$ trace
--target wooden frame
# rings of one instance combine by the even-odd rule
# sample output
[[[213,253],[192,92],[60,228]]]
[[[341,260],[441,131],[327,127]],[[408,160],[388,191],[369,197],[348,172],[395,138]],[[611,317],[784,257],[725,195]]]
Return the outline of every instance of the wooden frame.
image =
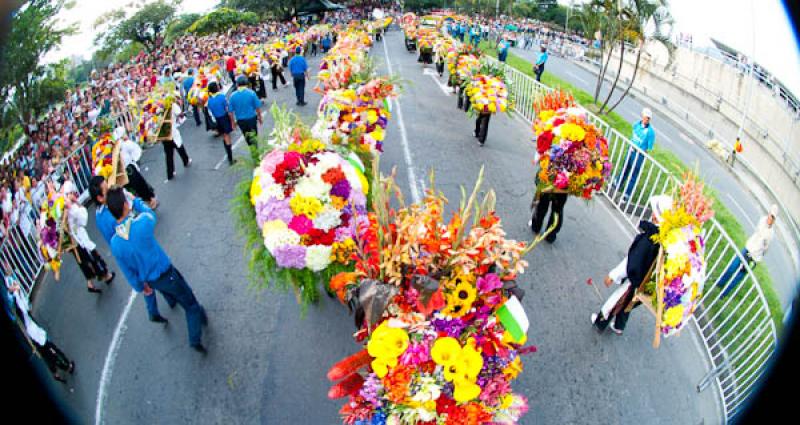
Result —
[[[112,168],[111,173],[108,178],[108,185],[115,185],[124,186],[128,184],[128,177],[126,171],[124,167],[120,167],[122,160],[120,154],[121,147],[121,143],[117,142],[113,148],[112,157]]]

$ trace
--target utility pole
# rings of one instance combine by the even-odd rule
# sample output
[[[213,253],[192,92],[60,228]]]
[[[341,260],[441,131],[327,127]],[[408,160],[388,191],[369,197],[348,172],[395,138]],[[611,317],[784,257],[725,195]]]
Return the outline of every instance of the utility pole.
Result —
[[[565,31],[567,34],[568,36],[569,32],[568,27],[570,15],[571,10],[573,6],[573,0],[570,0],[570,2],[567,10],[565,27]]]
[[[499,18],[499,1],[501,0],[496,0],[496,18]]]

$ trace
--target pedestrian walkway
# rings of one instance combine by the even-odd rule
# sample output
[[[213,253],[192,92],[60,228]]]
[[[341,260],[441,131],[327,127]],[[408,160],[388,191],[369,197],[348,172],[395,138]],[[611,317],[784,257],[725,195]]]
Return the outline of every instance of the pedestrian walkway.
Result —
[[[144,174],[154,185],[161,203],[157,236],[206,308],[210,321],[206,340],[209,356],[201,357],[187,347],[183,314],[161,302],[162,314],[171,321],[167,327],[147,321],[143,302],[137,297],[130,308],[110,375],[105,375],[106,402],[100,406],[106,423],[160,423],[319,424],[337,423],[340,402],[327,399],[328,384],[325,375],[330,364],[360,348],[350,337],[355,328],[344,307],[325,298],[302,319],[292,294],[249,291],[243,242],[238,236],[228,203],[244,170],[214,167],[225,156],[220,141],[191,123],[181,129],[194,166],[165,184],[161,149],[148,150],[141,161]],[[540,349],[525,361],[527,367],[515,384],[515,390],[529,398],[530,412],[522,419],[524,424],[597,422],[613,424],[720,423],[714,387],[698,394],[694,388],[705,372],[704,357],[691,332],[666,340],[658,350],[651,348],[654,320],[643,308],[634,312],[624,336],[595,333],[588,320],[601,301],[587,280],[598,282],[623,257],[632,235],[600,197],[591,203],[568,201],[565,222],[556,244],[538,247],[528,259],[530,266],[518,283],[527,291],[523,303],[532,323],[527,339]],[[385,174],[397,167],[397,180],[407,197],[425,189],[427,172],[435,170],[437,187],[456,205],[460,197],[460,186],[471,187],[482,165],[486,170],[485,187],[497,191],[497,210],[511,239],[530,240],[528,205],[533,192],[532,129],[514,114],[492,117],[485,147],[479,147],[471,132],[475,122],[456,108],[456,98],[440,88],[444,80],[424,72],[415,55],[405,51],[402,34],[392,30],[371,51],[383,74],[391,73],[408,81],[401,99],[394,103],[380,168]],[[79,366],[69,386],[55,388],[87,424],[95,421],[97,395],[108,348],[131,291],[122,279],[100,296],[85,293],[75,261],[66,258],[60,283],[47,278],[39,291],[35,313]],[[295,107],[291,87],[268,93],[270,98],[299,111],[305,122],[312,122],[320,96],[308,91],[307,107]],[[99,244],[102,255],[111,258],[107,245]],[[266,118],[262,134],[272,126],[272,118]],[[245,155],[242,141],[235,154]],[[603,298],[612,290],[600,288]]]

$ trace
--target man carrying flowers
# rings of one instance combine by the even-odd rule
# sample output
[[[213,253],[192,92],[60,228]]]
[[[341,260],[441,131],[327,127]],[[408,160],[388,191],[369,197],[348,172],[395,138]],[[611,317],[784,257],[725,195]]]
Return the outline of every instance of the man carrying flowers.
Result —
[[[598,332],[602,332],[610,325],[612,331],[619,335],[624,331],[630,312],[641,303],[634,298],[637,289],[648,280],[655,267],[655,263],[658,256],[659,245],[651,238],[659,233],[659,225],[665,212],[673,208],[673,199],[665,194],[652,197],[649,202],[652,213],[652,222],[643,220],[639,224],[640,233],[634,238],[626,256],[605,278],[605,285],[609,288],[613,282],[620,286],[606,301],[602,306],[599,312],[591,314],[591,322]]]

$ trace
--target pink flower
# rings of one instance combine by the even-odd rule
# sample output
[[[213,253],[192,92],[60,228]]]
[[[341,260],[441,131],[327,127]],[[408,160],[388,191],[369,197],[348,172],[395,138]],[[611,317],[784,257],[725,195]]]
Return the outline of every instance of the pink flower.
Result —
[[[569,184],[569,180],[565,172],[559,172],[556,177],[554,184],[555,184],[556,188],[561,189],[565,189],[567,188]]]
[[[301,235],[308,234],[313,228],[313,222],[304,215],[300,215],[292,217],[292,218],[288,226],[290,229],[296,232]]]
[[[484,276],[480,277],[477,281],[477,288],[479,293],[483,294],[501,288],[503,284],[500,279],[497,275],[493,273],[489,273]]]

